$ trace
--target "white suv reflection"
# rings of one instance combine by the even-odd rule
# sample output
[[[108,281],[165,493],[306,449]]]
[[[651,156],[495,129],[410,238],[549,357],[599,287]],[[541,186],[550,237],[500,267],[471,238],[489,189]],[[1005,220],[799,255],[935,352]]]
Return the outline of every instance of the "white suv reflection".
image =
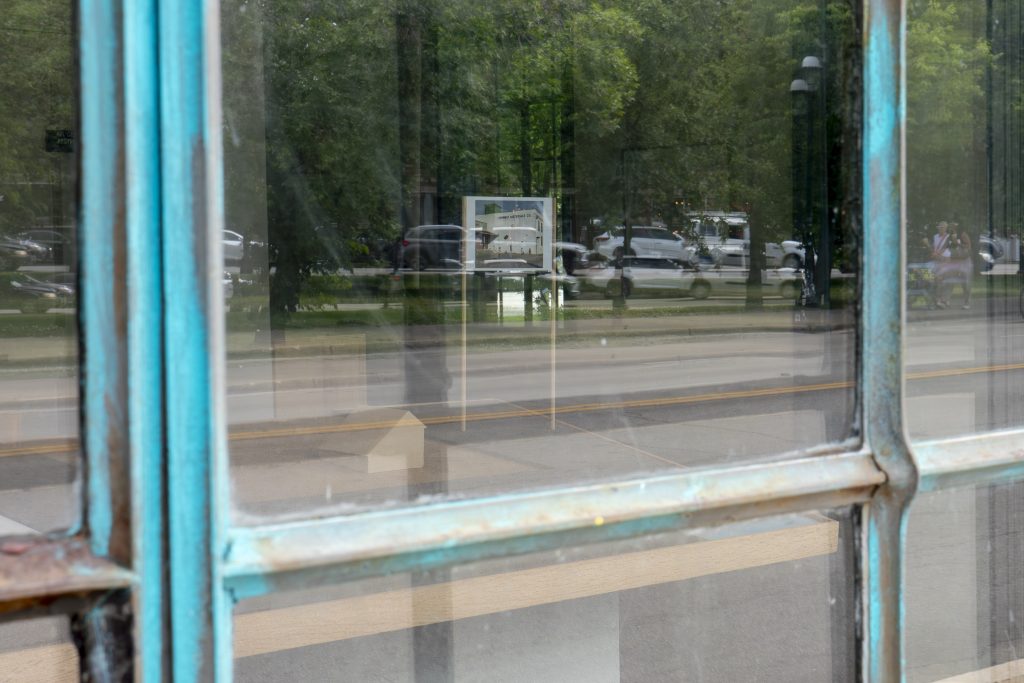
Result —
[[[749,283],[749,269],[725,267],[700,268],[674,259],[642,257],[624,257],[620,260],[575,271],[582,290],[602,292],[606,297],[626,296],[661,293],[700,299],[705,299],[713,293],[724,296],[745,296]],[[791,268],[779,268],[762,270],[761,284],[765,295],[794,299],[799,294],[801,281],[799,272]]]
[[[670,258],[688,262],[693,261],[694,249],[688,248],[683,238],[664,227],[648,226],[633,226],[629,250],[625,251],[625,228],[621,227],[614,228],[597,236],[594,241],[595,250],[606,258],[615,259],[626,256]]]

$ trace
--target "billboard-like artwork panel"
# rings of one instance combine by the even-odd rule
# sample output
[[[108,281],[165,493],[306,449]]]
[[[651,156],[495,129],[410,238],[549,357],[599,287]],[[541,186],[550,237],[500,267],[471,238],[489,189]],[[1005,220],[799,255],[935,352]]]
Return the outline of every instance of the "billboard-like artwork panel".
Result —
[[[464,208],[467,269],[491,271],[550,271],[552,267],[552,239],[554,212],[551,198],[539,197],[469,197],[465,198]]]

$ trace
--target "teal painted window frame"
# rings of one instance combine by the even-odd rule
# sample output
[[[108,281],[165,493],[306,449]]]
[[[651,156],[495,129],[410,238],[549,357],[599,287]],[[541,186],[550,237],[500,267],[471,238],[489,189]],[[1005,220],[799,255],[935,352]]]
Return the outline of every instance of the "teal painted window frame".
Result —
[[[838,446],[774,461],[599,483],[252,527],[232,527],[229,518],[219,234],[223,223],[218,6],[214,0],[78,1],[81,96],[81,330],[85,509],[81,526],[60,537],[19,540],[17,552],[0,552],[0,614],[6,619],[53,613],[72,615],[84,675],[100,681],[231,681],[232,607],[237,600],[286,589],[484,559],[786,512],[856,505],[860,646],[857,671],[864,682],[904,680],[903,595],[907,509],[916,492],[1024,479],[1024,429],[909,445],[903,410],[904,246],[905,3],[900,0],[864,0],[862,304],[858,353],[859,438]]]

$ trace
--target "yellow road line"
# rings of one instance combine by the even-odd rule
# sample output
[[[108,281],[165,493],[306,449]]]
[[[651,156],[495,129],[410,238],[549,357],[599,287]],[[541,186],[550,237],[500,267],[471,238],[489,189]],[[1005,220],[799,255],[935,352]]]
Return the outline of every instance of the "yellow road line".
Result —
[[[606,410],[659,407],[718,401],[787,395],[852,388],[853,382],[844,381],[809,385],[698,394],[689,396],[575,404],[554,407],[553,413],[566,414]],[[233,441],[241,441],[290,436],[314,435],[389,428],[394,424],[390,422],[374,422],[287,428],[232,433],[229,439]],[[512,410],[494,411],[470,414],[419,418],[424,425],[440,425],[466,421],[481,421],[527,417],[548,417],[552,409],[536,409],[517,408]],[[907,380],[919,380],[1024,369],[1024,363],[1008,364],[908,373]]]
[[[982,374],[1024,369],[1024,363],[1012,363],[1008,364],[1004,364],[974,367],[970,368],[960,368],[915,372],[906,374],[909,380],[915,380],[950,377],[977,374]]]
[[[808,385],[697,394],[688,396],[574,404],[554,407],[553,414],[566,414],[651,407],[661,407],[718,401],[789,395],[853,388],[853,381],[843,381]],[[229,435],[230,441],[246,441],[271,438],[328,434],[390,428],[394,422],[382,421],[346,424],[310,426],[236,432]],[[551,409],[517,409],[466,414],[418,418],[424,425],[442,425],[463,422],[473,422],[530,417],[548,418],[552,413]],[[912,381],[1020,370],[1024,370],[1024,362],[907,373],[907,379]],[[78,442],[0,449],[0,458],[25,455],[70,453],[78,450]]]
[[[565,414],[620,409],[667,406],[746,398],[797,394],[852,387],[852,382],[835,382],[810,385],[700,394],[690,396],[563,405],[555,408],[555,414]],[[241,441],[290,436],[313,435],[390,428],[395,423],[388,421],[286,428],[232,433],[229,439],[233,441]],[[520,408],[516,409],[467,414],[464,418],[467,422],[528,417],[548,418],[551,412],[548,408],[535,410]],[[457,423],[463,420],[461,415],[418,418],[424,425],[437,425]]]
[[[19,447],[4,449],[0,449],[0,458],[25,455],[38,454],[58,454],[75,452],[79,450],[79,444],[75,441],[44,445]]]

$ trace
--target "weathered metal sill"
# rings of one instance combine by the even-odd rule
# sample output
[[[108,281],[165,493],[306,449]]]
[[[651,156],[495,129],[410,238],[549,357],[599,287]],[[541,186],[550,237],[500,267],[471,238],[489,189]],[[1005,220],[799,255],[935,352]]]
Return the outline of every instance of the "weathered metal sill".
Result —
[[[395,572],[429,568],[497,556],[530,552],[572,544],[605,541],[655,532],[714,525],[754,517],[806,510],[825,509],[866,502],[885,478],[868,452],[854,452],[783,460],[717,469],[695,469],[674,474],[577,486],[564,489],[447,502],[247,528],[232,528],[222,574],[237,600],[290,586],[352,579]]]
[[[95,594],[132,586],[133,576],[131,572],[108,560],[94,556],[89,549],[89,543],[78,536],[65,538],[29,537],[7,537],[0,541],[0,620],[34,614],[63,613],[77,610]]]

